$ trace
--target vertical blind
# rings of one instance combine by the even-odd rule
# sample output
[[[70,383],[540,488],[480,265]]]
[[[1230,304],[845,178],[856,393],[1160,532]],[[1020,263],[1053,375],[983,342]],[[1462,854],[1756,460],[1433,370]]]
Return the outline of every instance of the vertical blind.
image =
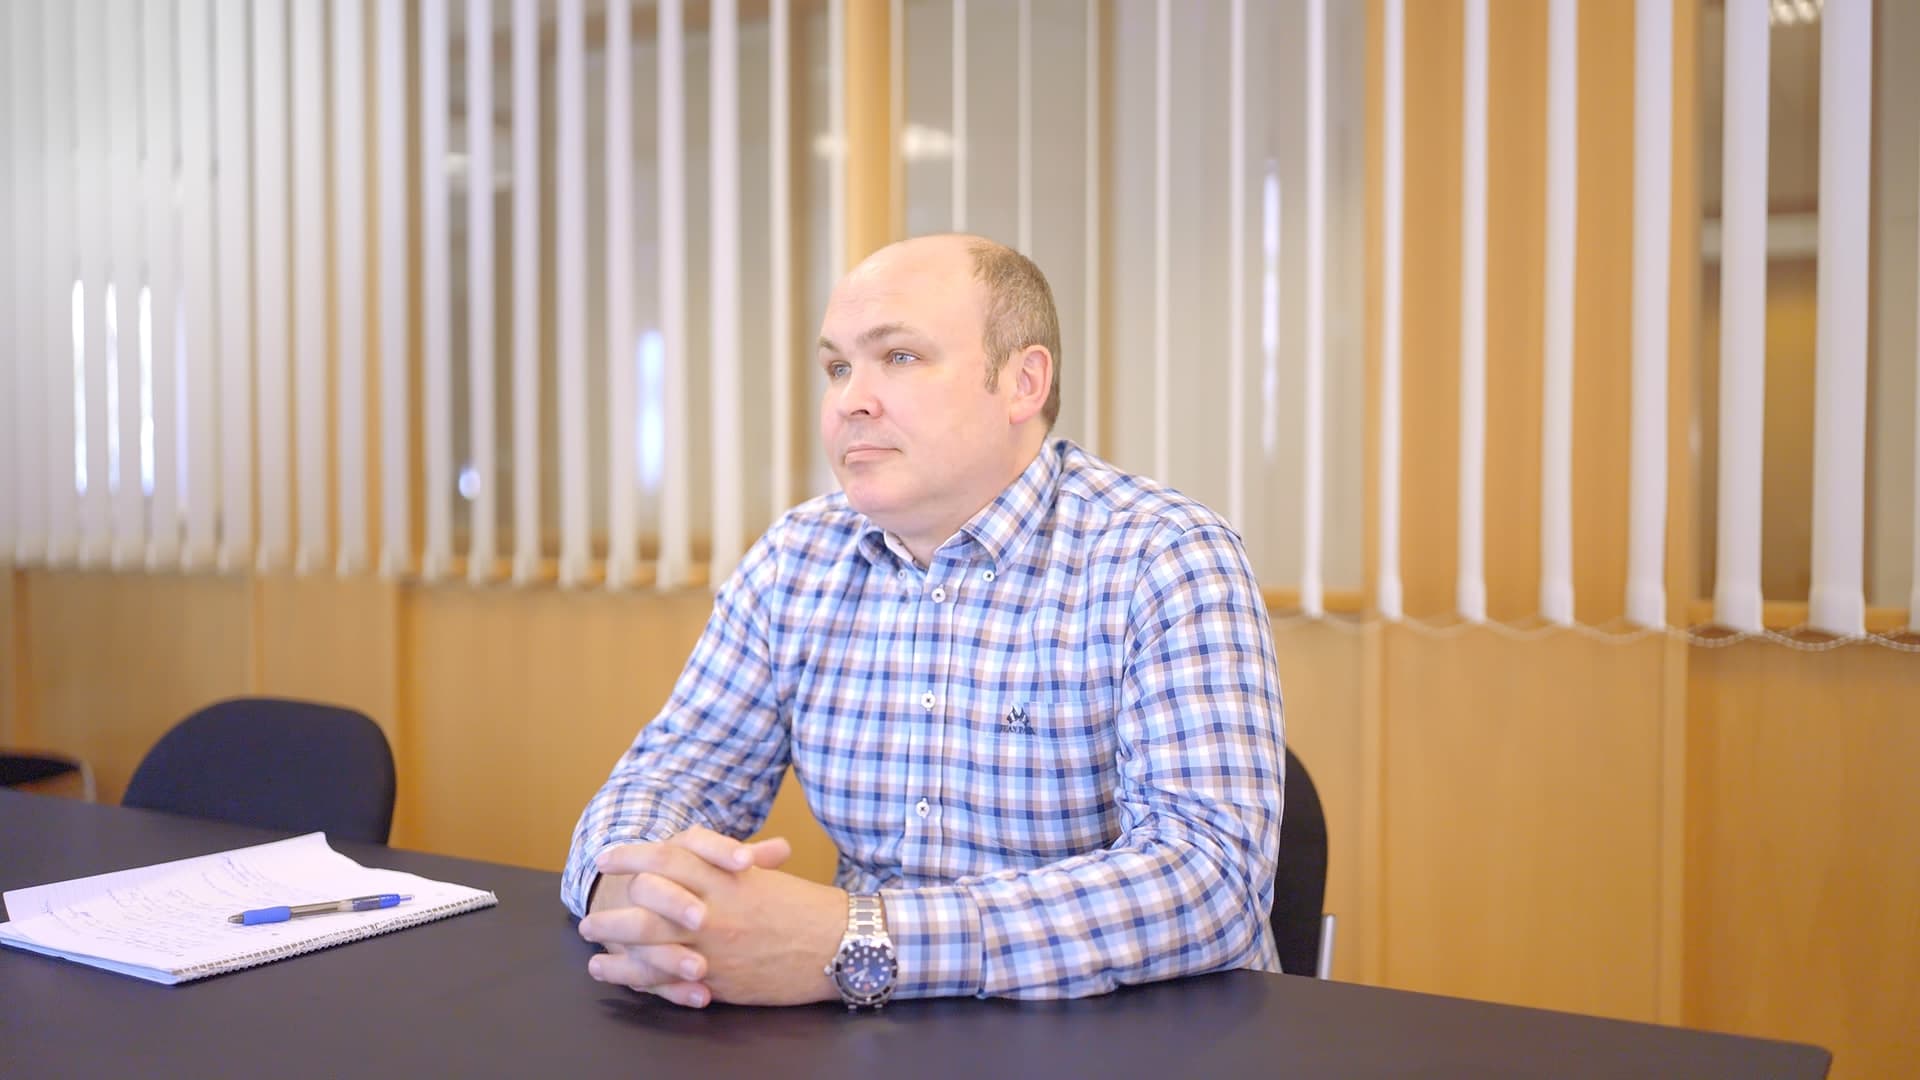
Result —
[[[16,564],[353,574],[666,587],[724,577],[772,516],[822,486],[804,447],[804,329],[844,257],[844,5],[542,0],[84,0],[71,4],[6,2],[0,181],[11,243],[0,275],[7,432],[0,529]],[[1486,619],[1487,423],[1488,276],[1490,3],[1461,0],[1459,281],[1406,278],[1406,50],[1405,0],[1379,4],[1383,96],[1378,129],[1363,128],[1364,12],[1352,5],[1211,0],[900,0],[894,40],[909,231],[981,230],[1033,254],[1054,279],[1067,333],[1064,434],[1203,497],[1244,529],[1260,575],[1317,616],[1329,592],[1366,589],[1387,618],[1444,614],[1403,610],[1401,509],[1405,410],[1401,345],[1406,297],[1441,287],[1460,305],[1455,616]],[[1820,13],[1818,317],[1808,594],[1809,624],[1845,636],[1865,627],[1869,427],[1920,402],[1868,402],[1875,81],[1872,0],[1826,0]],[[1760,628],[1771,23],[1780,5],[1732,0],[1724,6],[1719,213],[1713,619],[1737,630]],[[1641,626],[1667,625],[1668,373],[1671,219],[1675,4],[1637,0],[1634,11],[1632,295],[1626,570],[1623,610]],[[1538,614],[1573,621],[1572,429],[1576,363],[1573,324],[1578,249],[1581,0],[1551,0],[1547,14]],[[1374,139],[1381,183],[1379,305],[1363,306],[1362,137]],[[1367,318],[1381,340],[1373,384],[1362,378]],[[1370,583],[1358,558],[1364,528],[1376,555]],[[1379,410],[1370,454],[1363,419],[1369,395]],[[1920,528],[1903,537],[1920,579]]]

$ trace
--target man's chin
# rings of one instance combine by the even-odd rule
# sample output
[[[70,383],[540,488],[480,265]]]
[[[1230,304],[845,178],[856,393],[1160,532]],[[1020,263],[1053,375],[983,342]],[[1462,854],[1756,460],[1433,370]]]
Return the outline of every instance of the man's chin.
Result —
[[[884,528],[890,528],[885,519],[892,519],[901,504],[900,496],[889,489],[887,485],[874,482],[871,478],[853,477],[842,479],[842,489],[851,508],[873,519]]]

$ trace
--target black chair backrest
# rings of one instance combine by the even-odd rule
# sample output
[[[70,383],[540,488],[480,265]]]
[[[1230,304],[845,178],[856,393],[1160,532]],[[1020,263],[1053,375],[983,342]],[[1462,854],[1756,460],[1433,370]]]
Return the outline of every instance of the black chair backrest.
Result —
[[[1272,910],[1270,920],[1284,973],[1311,976],[1317,971],[1328,862],[1327,828],[1318,793],[1308,772],[1291,749],[1287,750],[1283,797],[1283,815]]]
[[[137,767],[122,801],[123,805],[293,832],[325,831],[331,839],[385,844],[389,838],[396,788],[394,763],[385,735],[369,717],[350,709],[315,703],[267,698],[243,698],[216,703],[188,717],[163,736]]]

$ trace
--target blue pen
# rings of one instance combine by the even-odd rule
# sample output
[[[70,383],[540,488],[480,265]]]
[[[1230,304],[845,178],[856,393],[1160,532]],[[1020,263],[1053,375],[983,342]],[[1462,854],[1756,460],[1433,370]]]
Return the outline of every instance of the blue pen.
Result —
[[[304,916],[340,912],[356,912],[389,908],[412,899],[412,895],[398,894],[380,894],[321,903],[283,906],[251,910],[228,917],[230,923],[252,925],[277,923]]]

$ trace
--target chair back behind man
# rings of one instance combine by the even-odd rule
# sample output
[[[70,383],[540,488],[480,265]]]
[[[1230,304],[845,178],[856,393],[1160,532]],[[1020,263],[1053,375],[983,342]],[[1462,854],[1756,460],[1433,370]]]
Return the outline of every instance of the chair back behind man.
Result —
[[[126,788],[123,805],[293,832],[323,831],[335,840],[387,843],[397,788],[394,761],[383,731],[364,714],[340,706],[272,698],[238,698],[208,706],[177,724],[144,757]]]
[[[1323,914],[1328,862],[1328,841],[1326,824],[1319,796],[1308,771],[1290,747],[1286,752],[1281,834],[1275,880],[1274,899],[1270,920],[1284,973],[1311,976],[1319,973]]]

